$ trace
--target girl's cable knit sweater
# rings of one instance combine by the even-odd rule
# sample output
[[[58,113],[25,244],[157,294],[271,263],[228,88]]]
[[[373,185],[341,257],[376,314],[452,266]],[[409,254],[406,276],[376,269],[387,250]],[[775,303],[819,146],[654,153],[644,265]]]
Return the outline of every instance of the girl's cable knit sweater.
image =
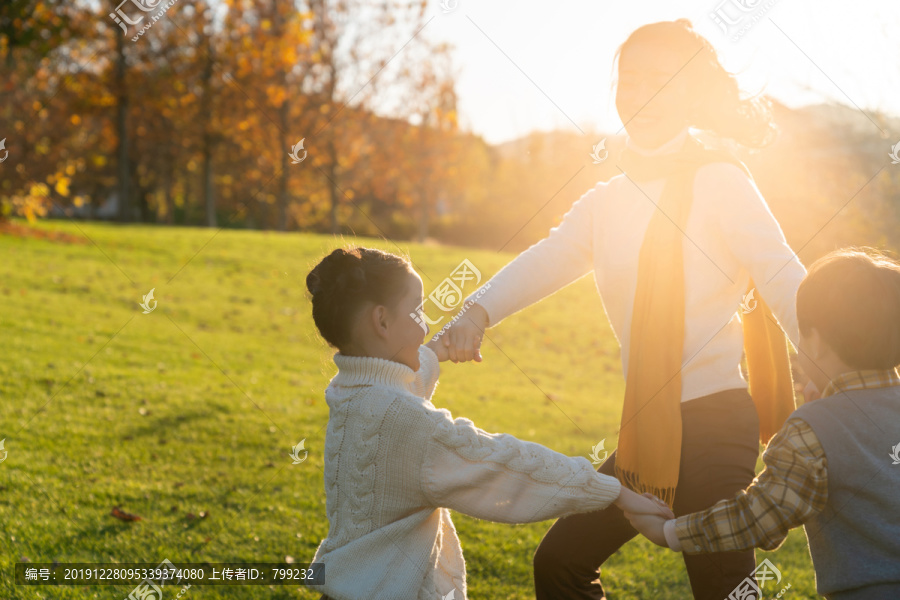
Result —
[[[325,442],[325,487],[329,532],[316,551],[313,562],[324,563],[324,593],[336,600],[375,598],[383,600],[439,600],[455,589],[454,600],[466,600],[466,571],[460,543],[448,509],[487,520],[509,523],[535,522],[577,513],[603,509],[619,497],[620,485],[616,479],[598,473],[585,457],[568,457],[540,445],[519,440],[510,435],[486,433],[466,418],[453,418],[447,409],[437,409],[430,401],[440,370],[435,352],[423,345],[419,349],[420,367],[416,372],[404,364],[372,357],[333,356],[339,370],[325,391],[330,413]]]

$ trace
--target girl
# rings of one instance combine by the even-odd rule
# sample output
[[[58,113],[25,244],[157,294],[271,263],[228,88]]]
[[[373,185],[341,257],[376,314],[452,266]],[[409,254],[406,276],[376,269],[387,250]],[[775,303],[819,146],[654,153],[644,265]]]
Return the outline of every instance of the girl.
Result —
[[[329,533],[319,546],[312,562],[324,564],[324,597],[336,600],[371,598],[390,600],[466,598],[465,563],[448,508],[476,517],[509,523],[533,522],[569,514],[603,509],[613,503],[630,513],[673,515],[667,508],[622,487],[615,478],[595,472],[586,458],[565,456],[537,444],[479,430],[468,418],[453,419],[447,410],[435,408],[430,399],[437,383],[439,360],[447,360],[447,351],[436,343],[422,346],[426,332],[411,316],[423,302],[423,284],[406,259],[369,248],[335,249],[306,276],[315,324],[324,339],[339,351],[333,357],[339,371],[325,390],[329,413],[325,445],[325,487]]]
[[[702,510],[746,487],[753,480],[760,439],[766,443],[794,408],[785,332],[796,345],[798,337],[794,298],[805,272],[745,167],[727,152],[706,148],[689,130],[694,127],[754,148],[766,144],[774,131],[766,106],[758,99],[741,99],[735,78],[722,67],[712,46],[683,19],[644,26],[632,33],[618,51],[617,110],[628,133],[626,149],[618,164],[623,173],[583,194],[548,237],[527,249],[475,293],[482,296],[442,337],[451,361],[481,360],[479,349],[484,330],[592,271],[608,317],[620,344],[626,385],[618,448],[598,470],[618,477],[626,487],[660,496],[679,515]],[[605,598],[605,590],[596,575],[607,558],[637,533],[616,507],[562,518],[548,531],[533,557],[536,598]],[[695,599],[722,600],[755,568],[753,551],[683,556]],[[751,394],[740,368],[742,349],[746,352]]]

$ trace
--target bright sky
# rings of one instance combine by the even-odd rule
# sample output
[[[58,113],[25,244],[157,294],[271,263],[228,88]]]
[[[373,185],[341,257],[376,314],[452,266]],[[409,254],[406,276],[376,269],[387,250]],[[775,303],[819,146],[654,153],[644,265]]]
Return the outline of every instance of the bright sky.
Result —
[[[621,127],[610,90],[614,51],[635,28],[647,23],[684,17],[715,46],[725,67],[740,72],[742,89],[754,91],[764,87],[768,93],[791,107],[831,100],[866,109],[880,109],[900,116],[900,3],[896,0],[869,0],[851,3],[841,0],[643,0],[639,1],[557,0],[548,3],[531,0],[443,0],[455,9],[443,14],[437,0],[432,0],[430,9],[436,16],[421,33],[453,44],[461,125],[492,143],[514,139],[535,130],[568,129],[572,131],[596,129],[616,133]],[[708,16],[718,9],[730,18],[765,13],[738,41],[732,41]],[[756,7],[748,13],[740,13],[740,3]]]

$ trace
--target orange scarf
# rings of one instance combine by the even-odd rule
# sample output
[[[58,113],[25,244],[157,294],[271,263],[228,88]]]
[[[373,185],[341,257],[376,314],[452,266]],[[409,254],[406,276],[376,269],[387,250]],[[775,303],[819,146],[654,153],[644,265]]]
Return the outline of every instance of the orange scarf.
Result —
[[[684,233],[693,198],[693,185],[697,169],[705,163],[726,161],[735,164],[751,177],[744,164],[726,152],[705,147],[690,135],[682,149],[672,154],[646,157],[626,148],[621,165],[626,175],[637,183],[662,178],[666,179],[659,203],[651,218],[640,250],[637,284],[632,317],[625,395],[616,462],[616,474],[622,483],[635,491],[652,493],[672,507],[679,476],[682,435],[681,412],[682,389],[681,372],[691,357],[683,357],[685,314],[683,256]],[[741,315],[750,391],[760,420],[760,439],[765,445],[795,408],[786,337],[756,290],[756,309]],[[755,287],[751,279],[748,291]]]

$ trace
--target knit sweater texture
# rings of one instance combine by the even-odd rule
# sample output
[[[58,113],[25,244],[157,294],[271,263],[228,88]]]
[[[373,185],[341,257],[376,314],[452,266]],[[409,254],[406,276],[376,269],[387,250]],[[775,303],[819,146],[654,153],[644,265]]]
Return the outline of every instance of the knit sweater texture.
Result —
[[[385,600],[439,600],[455,589],[454,600],[466,600],[466,566],[449,508],[481,519],[507,523],[536,522],[567,515],[604,509],[620,495],[619,481],[599,473],[585,457],[568,457],[545,447],[504,434],[487,433],[465,418],[453,418],[448,410],[436,408],[431,401],[440,370],[435,352],[423,345],[419,349],[420,367],[416,372],[404,364],[373,357],[333,356],[339,370],[326,389],[329,418],[326,435],[324,476],[329,533],[317,549],[313,562],[324,563],[324,585],[316,588],[335,600],[374,598]]]

